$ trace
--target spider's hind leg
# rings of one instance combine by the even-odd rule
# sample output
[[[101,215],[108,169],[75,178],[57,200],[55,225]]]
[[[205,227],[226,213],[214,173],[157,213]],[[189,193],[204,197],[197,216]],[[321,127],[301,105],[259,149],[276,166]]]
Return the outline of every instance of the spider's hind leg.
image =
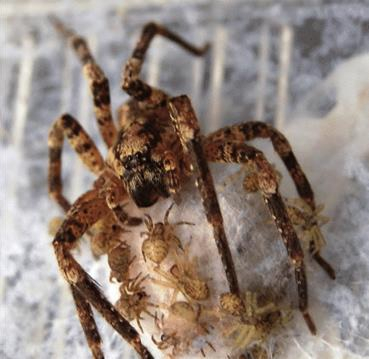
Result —
[[[278,189],[278,182],[273,168],[265,158],[262,152],[241,142],[221,141],[219,140],[214,142],[206,142],[204,149],[207,159],[212,162],[235,163],[243,164],[244,163],[253,163],[257,169],[258,186],[266,204],[280,233],[292,263],[295,269],[295,276],[299,299],[299,308],[312,334],[316,334],[316,328],[314,323],[308,312],[308,301],[307,284],[303,258],[304,256],[299,240],[287,213],[287,210]]]
[[[117,135],[117,131],[114,124],[111,110],[110,95],[109,82],[103,71],[96,62],[91,52],[85,39],[77,34],[72,30],[68,28],[56,17],[49,17],[52,23],[56,29],[63,37],[67,39],[83,66],[83,71],[86,78],[93,98],[94,106],[94,110],[99,130],[102,137],[107,146],[110,147],[113,145]]]

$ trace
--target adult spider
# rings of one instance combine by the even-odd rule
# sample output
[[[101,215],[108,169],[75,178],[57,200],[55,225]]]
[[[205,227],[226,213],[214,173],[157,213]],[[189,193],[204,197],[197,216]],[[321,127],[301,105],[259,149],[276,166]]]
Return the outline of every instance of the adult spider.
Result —
[[[172,41],[194,55],[200,56],[207,52],[208,44],[201,48],[194,46],[161,25],[150,23],[145,25],[138,42],[124,69],[122,87],[132,98],[119,108],[119,125],[117,130],[112,118],[108,80],[94,59],[85,40],[66,27],[57,18],[52,18],[53,25],[70,43],[80,60],[92,94],[95,114],[100,132],[109,150],[105,161],[94,143],[75,118],[65,113],[54,122],[49,134],[49,175],[48,180],[50,196],[67,212],[65,219],[55,236],[53,246],[60,269],[71,288],[81,323],[94,358],[102,358],[101,341],[92,312],[91,305],[106,319],[121,336],[129,342],[142,358],[153,358],[141,342],[139,334],[120,314],[102,293],[94,281],[73,257],[71,251],[80,237],[95,223],[112,212],[119,225],[138,223],[124,211],[124,201],[131,198],[139,208],[152,206],[161,198],[176,194],[191,175],[195,174],[207,219],[213,229],[214,236],[227,278],[230,292],[239,296],[240,292],[237,278],[224,230],[222,217],[212,179],[208,166],[208,161],[230,163],[252,163],[256,168],[259,189],[280,232],[295,270],[299,299],[299,307],[311,332],[316,333],[315,325],[308,312],[307,286],[301,246],[286,211],[272,167],[260,151],[244,143],[258,137],[269,139],[290,173],[300,197],[313,209],[315,208],[314,196],[309,183],[296,159],[288,142],[283,135],[269,125],[259,122],[249,122],[223,128],[205,137],[201,135],[197,119],[187,95],[171,98],[160,89],[152,88],[139,77],[146,52],[155,35],[160,35]],[[61,176],[61,155],[65,136],[85,165],[98,177],[91,189],[82,195],[71,205],[63,194]],[[330,266],[319,256],[319,264],[330,273],[334,273]]]

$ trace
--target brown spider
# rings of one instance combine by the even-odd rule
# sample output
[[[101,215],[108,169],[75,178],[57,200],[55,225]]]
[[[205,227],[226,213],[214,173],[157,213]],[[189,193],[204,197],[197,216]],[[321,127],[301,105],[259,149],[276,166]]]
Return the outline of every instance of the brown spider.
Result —
[[[150,306],[155,307],[157,306],[150,302],[149,301],[149,296],[141,285],[143,281],[147,279],[147,276],[141,278],[141,273],[133,279],[121,285],[120,288],[121,297],[116,304],[116,307],[121,314],[130,321],[135,319],[142,333],[143,329],[141,325],[140,320],[142,320],[141,313],[143,312],[149,315],[154,318],[156,317],[146,309]]]
[[[164,222],[153,223],[152,219],[149,215],[145,215],[145,219],[144,222],[148,231],[142,232],[141,235],[147,237],[142,244],[142,253],[144,260],[148,259],[155,263],[159,267],[161,262],[166,258],[171,247],[182,249],[182,245],[178,237],[174,233],[174,227],[180,225],[186,224],[189,225],[193,225],[193,223],[183,221],[170,224],[168,220],[169,214],[174,204],[173,202],[166,212],[164,218]]]
[[[248,122],[223,128],[207,136],[202,136],[195,113],[187,96],[171,97],[161,90],[151,87],[139,78],[145,55],[154,36],[160,35],[177,44],[194,55],[199,56],[205,54],[209,46],[195,47],[163,26],[153,23],[146,24],[131,57],[126,63],[123,74],[122,89],[130,95],[131,99],[120,107],[118,130],[113,121],[110,102],[109,83],[103,71],[96,63],[85,40],[66,27],[58,19],[52,18],[54,26],[69,42],[80,60],[92,94],[95,114],[100,132],[108,148],[108,153],[105,161],[89,136],[75,118],[65,113],[53,123],[48,139],[49,155],[49,169],[48,182],[50,195],[66,212],[66,218],[57,232],[53,241],[54,250],[60,269],[71,288],[81,323],[89,345],[95,357],[102,358],[101,341],[92,312],[91,304],[121,336],[129,342],[141,357],[151,358],[149,351],[142,345],[139,334],[105,297],[93,280],[73,257],[72,250],[79,238],[101,219],[112,212],[118,225],[135,224],[136,220],[125,212],[123,203],[131,198],[139,208],[152,206],[161,198],[165,198],[180,192],[182,186],[191,176],[195,175],[207,218],[213,229],[213,234],[225,272],[230,292],[239,296],[240,292],[232,258],[225,234],[222,217],[212,179],[207,162],[239,163],[252,163],[257,170],[258,187],[281,235],[295,270],[299,299],[299,307],[312,333],[316,332],[315,326],[308,312],[308,296],[302,249],[286,210],[273,169],[261,152],[244,142],[257,138],[269,138],[290,173],[300,196],[311,209],[315,209],[314,196],[309,183],[284,136],[268,124],[260,122]],[[71,205],[63,194],[61,175],[61,158],[65,136],[82,161],[97,177],[93,187],[81,196]],[[324,260],[315,258],[326,269],[328,265]]]
[[[276,307],[274,303],[269,302],[263,306],[259,305],[257,294],[250,292],[246,292],[242,298],[232,293],[225,293],[221,295],[220,302],[220,307],[222,312],[233,317],[234,319],[224,333],[224,337],[231,337],[236,333],[236,337],[233,343],[234,347],[241,349],[244,349],[252,342],[263,340],[266,336],[280,320],[281,314],[280,310]]]
[[[182,353],[187,352],[191,346],[193,341],[199,337],[209,334],[209,332],[206,326],[202,321],[202,309],[200,305],[197,306],[197,310],[189,303],[182,301],[177,301],[172,303],[169,307],[163,306],[169,313],[168,317],[164,320],[164,315],[159,319],[156,314],[155,322],[156,326],[162,333],[160,341],[157,341],[152,335],[152,341],[157,345],[159,349],[164,350],[171,348],[172,350],[170,357],[175,358]],[[208,340],[204,342],[214,351],[216,350]],[[205,356],[204,348],[200,348],[200,352]]]
[[[335,271],[324,261],[320,255],[320,251],[327,244],[322,233],[320,227],[329,222],[329,217],[323,215],[320,213],[324,210],[324,206],[322,203],[313,209],[299,198],[294,199],[286,199],[287,211],[292,222],[301,236],[303,244],[308,246],[310,252],[313,258],[324,268],[331,278],[335,279]]]
[[[126,242],[122,241],[108,251],[108,263],[111,270],[110,279],[113,283],[114,279],[118,282],[122,282],[125,283],[129,281],[129,268],[134,261],[136,256],[131,257],[131,250],[129,246]]]
[[[187,245],[182,256],[175,254],[175,264],[170,269],[169,273],[159,268],[154,268],[154,271],[158,273],[165,281],[162,280],[152,279],[153,282],[164,287],[173,288],[174,292],[172,298],[176,300],[178,292],[181,292],[189,302],[205,300],[209,298],[209,289],[206,281],[199,278],[197,271],[197,263],[196,258],[189,259],[189,245]]]
[[[94,256],[98,257],[102,255],[107,254],[120,244],[122,243],[121,237],[123,233],[127,232],[123,227],[118,224],[113,214],[109,212],[109,214],[94,224],[89,231],[90,237],[90,243],[92,252]]]

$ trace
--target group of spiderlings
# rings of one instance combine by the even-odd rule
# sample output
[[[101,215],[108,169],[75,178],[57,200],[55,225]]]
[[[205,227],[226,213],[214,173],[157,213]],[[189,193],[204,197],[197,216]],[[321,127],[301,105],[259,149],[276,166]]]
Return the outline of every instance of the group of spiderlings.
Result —
[[[150,215],[145,215],[144,220],[146,230],[140,233],[143,240],[141,247],[142,256],[147,271],[154,275],[138,275],[130,279],[130,267],[135,259],[128,244],[120,238],[125,229],[116,224],[113,214],[108,216],[96,224],[92,229],[98,233],[91,238],[92,251],[97,255],[107,254],[111,273],[110,279],[120,283],[120,298],[116,304],[117,308],[128,321],[135,320],[143,333],[141,322],[144,313],[152,317],[156,328],[160,333],[160,341],[152,335],[152,340],[159,349],[164,351],[171,357],[177,357],[192,352],[195,341],[199,353],[205,356],[205,344],[212,350],[217,350],[207,338],[216,325],[218,332],[233,349],[232,353],[257,350],[257,358],[263,358],[266,352],[261,345],[271,332],[285,323],[288,319],[288,313],[283,313],[271,300],[248,291],[240,297],[231,293],[223,293],[219,299],[219,304],[215,307],[209,307],[210,292],[207,281],[199,276],[196,257],[190,257],[190,242],[184,247],[174,231],[178,225],[193,225],[193,223],[182,221],[173,223],[169,223],[169,215],[173,207],[173,203],[165,213],[163,222],[154,223]],[[313,213],[298,200],[286,200],[288,210],[293,224],[306,234],[305,242],[310,240],[315,234],[318,250],[323,246],[321,233],[315,223],[322,224],[326,219],[319,215],[321,208]],[[167,304],[153,304],[142,283],[147,279],[154,285],[171,291],[171,297]],[[244,189],[248,192],[257,192],[253,173],[248,170],[244,182]],[[148,307],[154,308],[154,313],[149,311]]]
[[[145,238],[142,244],[142,254],[147,266],[151,267],[155,277],[150,279],[153,284],[173,291],[168,304],[157,305],[162,312],[161,316],[155,313],[155,326],[161,333],[159,341],[152,336],[153,341],[159,349],[169,351],[169,355],[175,357],[188,352],[192,346],[193,341],[208,334],[208,330],[200,302],[206,301],[209,297],[209,290],[207,282],[198,276],[196,258],[190,258],[190,244],[183,247],[180,240],[175,233],[175,227],[181,225],[193,225],[193,223],[183,221],[172,223],[168,220],[173,203],[165,213],[164,222],[153,223],[152,218],[146,214],[144,222],[148,230],[140,234]],[[161,265],[165,261],[167,270],[162,270]],[[180,293],[183,300],[177,300]],[[210,342],[205,342],[214,350]],[[203,348],[199,351],[205,356]]]
[[[150,279],[153,284],[172,291],[169,303],[156,305],[155,318],[155,324],[160,333],[160,341],[152,336],[153,341],[159,349],[168,352],[170,357],[177,357],[183,354],[193,353],[194,346],[198,347],[198,352],[205,356],[205,345],[212,351],[216,350],[207,337],[216,325],[220,334],[238,353],[250,345],[264,340],[274,327],[281,322],[281,311],[270,301],[260,302],[257,294],[248,292],[241,298],[231,293],[225,293],[220,296],[219,303],[215,308],[209,306],[210,293],[207,281],[199,276],[196,257],[190,257],[190,243],[183,246],[180,239],[175,235],[175,227],[179,225],[192,225],[192,223],[182,221],[171,224],[168,219],[173,204],[166,211],[163,222],[154,223],[150,216],[146,215],[144,220],[147,230],[140,235],[144,238],[141,249],[143,258],[147,266],[155,276]],[[143,299],[144,303],[141,308],[148,304],[146,295]],[[128,300],[122,296],[121,301]],[[140,288],[141,293],[146,293]],[[162,268],[164,263],[166,270]],[[157,312],[161,310],[161,316]],[[143,277],[139,282],[143,282]],[[182,296],[179,300],[178,295]]]
[[[176,226],[194,224],[184,221],[169,223],[169,216],[174,204],[172,204],[165,213],[163,222],[154,223],[150,215],[145,215],[143,221],[147,231],[139,233],[143,239],[141,249],[145,270],[153,275],[139,273],[132,277],[131,266],[137,257],[132,255],[130,246],[121,236],[126,232],[112,212],[98,222],[86,233],[90,239],[92,252],[96,257],[106,254],[111,273],[110,280],[120,284],[120,297],[115,306],[128,321],[135,321],[143,333],[141,322],[143,313],[152,317],[156,328],[160,333],[160,341],[152,335],[152,340],[159,349],[164,351],[171,357],[178,357],[184,354],[193,353],[195,341],[198,352],[205,356],[204,346],[207,345],[212,351],[216,350],[206,336],[216,331],[233,349],[232,353],[251,352],[255,358],[265,358],[266,352],[261,345],[271,332],[285,323],[288,319],[288,313],[281,311],[271,300],[256,293],[246,292],[240,297],[231,293],[223,293],[218,300],[219,304],[215,307],[209,307],[210,292],[207,281],[199,276],[196,257],[190,257],[190,242],[184,246],[175,233]],[[319,206],[313,211],[300,199],[284,199],[290,219],[301,239],[304,247],[312,247],[318,252],[325,245],[324,238],[319,227],[327,222],[328,218],[322,215],[323,206]],[[146,280],[157,286],[170,290],[171,297],[167,304],[153,304],[142,283]],[[239,175],[243,176],[243,189],[249,193],[258,191],[254,168],[245,167],[228,178],[227,182],[236,180]],[[58,217],[50,223],[50,232],[55,232],[61,221]],[[276,170],[276,176],[280,180],[281,176]],[[153,309],[153,313],[149,311],[149,307]]]
[[[141,247],[142,257],[146,267],[142,269],[155,275],[155,279],[141,273],[131,278],[131,267],[137,256],[132,256],[130,245],[122,238],[122,234],[126,232],[116,219],[112,213],[95,224],[88,233],[92,251],[95,256],[107,255],[108,264],[111,270],[110,281],[120,283],[120,297],[115,306],[125,318],[130,321],[135,320],[143,333],[141,322],[143,313],[153,317],[155,326],[161,333],[160,340],[152,339],[159,349],[170,351],[170,356],[176,356],[187,353],[195,339],[208,334],[208,330],[202,319],[202,307],[199,302],[209,299],[209,290],[207,282],[198,276],[196,258],[189,258],[189,244],[184,247],[175,233],[175,227],[181,225],[193,225],[193,223],[182,221],[174,223],[169,223],[169,216],[173,203],[165,213],[164,221],[155,223],[149,215],[144,215],[144,223],[147,230],[140,233],[144,240]],[[153,304],[143,285],[145,280],[150,280],[152,284],[169,289],[173,291],[169,304]],[[168,271],[163,270],[161,266],[165,260],[169,264]],[[185,300],[176,300],[180,292]],[[155,308],[155,314],[149,311],[149,307]],[[158,314],[158,311],[165,312],[166,316]],[[207,342],[212,349],[211,343]],[[200,351],[204,354],[202,347]]]
[[[231,339],[234,348],[243,350],[247,348],[257,349],[257,354],[253,353],[253,357],[260,358],[265,358],[266,353],[262,346],[252,344],[260,343],[275,329],[287,322],[290,318],[291,311],[285,308],[283,312],[271,301],[267,301],[262,303],[257,293],[246,292],[242,299],[231,293],[225,293],[221,295],[220,300],[221,313],[232,316],[234,320],[228,323],[224,319],[222,322],[228,324],[224,325],[223,336]],[[293,199],[289,198],[284,198],[289,217],[300,239],[305,250],[309,250],[313,249],[312,254],[320,251],[325,245],[325,241],[322,233],[320,227],[328,222],[329,218],[321,214],[325,205],[318,205],[314,211],[300,198]],[[226,187],[232,183],[237,181],[241,176],[243,189],[248,193],[255,193],[259,192],[257,174],[255,168],[249,165],[245,165],[238,171],[227,178],[224,187]],[[276,177],[279,183],[282,178],[281,173],[275,170]]]
[[[91,245],[92,251],[95,256],[106,254],[111,272],[110,277],[110,281],[120,283],[120,297],[116,304],[117,308],[128,321],[136,320],[138,326],[143,331],[140,320],[142,320],[142,312],[154,316],[148,311],[148,307],[155,305],[149,301],[149,297],[145,291],[142,285],[147,276],[142,276],[141,273],[132,278],[130,268],[136,257],[132,255],[130,246],[122,238],[122,234],[127,231],[120,225],[112,213],[111,213],[95,224],[90,232],[91,240]]]

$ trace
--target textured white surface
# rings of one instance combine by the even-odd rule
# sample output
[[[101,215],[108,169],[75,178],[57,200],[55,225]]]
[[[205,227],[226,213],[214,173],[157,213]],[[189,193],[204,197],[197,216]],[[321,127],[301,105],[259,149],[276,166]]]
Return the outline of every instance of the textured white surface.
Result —
[[[322,253],[337,269],[337,281],[331,282],[314,263],[307,260],[312,314],[317,323],[319,334],[315,339],[309,335],[299,314],[275,340],[282,343],[281,358],[364,358],[369,356],[369,283],[369,226],[369,152],[368,143],[369,105],[368,55],[351,59],[332,70],[346,55],[360,52],[365,48],[364,31],[360,32],[358,23],[368,21],[369,14],[359,8],[326,7],[321,12],[303,7],[294,9],[294,49],[290,71],[288,121],[284,129],[312,183],[319,203],[325,203],[332,221],[323,229],[329,245]],[[13,31],[2,34],[1,75],[3,82],[1,94],[1,169],[5,169],[5,176],[0,176],[1,266],[0,297],[1,355],[7,358],[85,358],[89,357],[69,292],[57,269],[47,230],[48,219],[59,212],[46,196],[46,143],[47,131],[52,119],[65,109],[77,115],[88,130],[94,133],[85,85],[80,80],[79,66],[69,52],[61,53],[62,43],[52,32],[44,18],[34,19],[11,17],[2,19]],[[201,118],[208,119],[208,107],[223,94],[220,118],[234,122],[244,119],[244,113],[256,113],[250,104],[263,103],[265,108],[259,111],[269,118],[274,111],[275,84],[281,82],[278,61],[274,59],[261,68],[270,72],[258,74],[258,57],[265,43],[259,44],[259,39],[269,39],[270,57],[279,59],[275,52],[281,33],[259,36],[259,26],[252,27],[252,17],[267,19],[266,24],[276,30],[275,17],[283,14],[290,21],[283,8],[273,7],[253,12],[246,6],[227,13],[214,6],[210,8],[214,18],[210,21],[203,9],[195,7],[153,10],[127,13],[123,16],[126,27],[122,30],[119,12],[93,12],[71,18],[75,27],[86,32],[95,42],[99,60],[111,79],[114,105],[122,100],[118,84],[121,60],[126,58],[140,24],[152,18],[170,23],[178,13],[182,15],[181,27],[193,35],[207,38],[213,25],[231,18],[226,27],[227,53],[222,89],[214,93],[212,88],[194,89],[192,79],[198,78],[200,66],[194,64],[191,76],[183,69],[190,68],[189,58],[172,47],[165,47],[166,57],[157,59],[160,64],[160,84],[174,93],[200,93],[204,97],[196,100]],[[223,191],[221,185],[225,175],[223,166],[215,169],[222,211],[244,289],[249,289],[260,285],[273,286],[277,275],[284,272],[287,261],[285,250],[273,227],[264,223],[269,219],[257,195],[239,194],[234,187]],[[194,250],[202,259],[203,271],[212,274],[213,293],[223,290],[224,278],[215,260],[215,249],[196,196],[184,200],[180,209],[174,208],[173,215],[196,223],[196,230],[184,229],[181,237],[188,241],[192,233]],[[108,286],[106,257],[94,262],[87,245],[81,244],[81,260],[92,276],[100,282],[111,298],[117,295],[117,287]],[[66,150],[66,187],[70,196],[75,196],[83,191],[86,182],[73,154]],[[128,357],[131,351],[103,321],[98,320],[108,358]],[[322,44],[304,56],[303,29],[313,30],[320,27]],[[170,202],[164,202],[149,211],[155,220],[160,220]],[[264,90],[256,91],[266,97],[257,102],[255,91],[250,91],[256,84],[255,77],[267,82]],[[296,295],[293,277],[289,276],[287,300],[295,301]],[[218,75],[207,70],[216,68],[205,63],[205,76],[214,87]],[[153,59],[148,76],[157,80],[156,64]],[[246,27],[250,34],[245,36],[243,15],[252,13]],[[282,190],[287,195],[291,186],[284,175]],[[212,357],[223,357],[221,347]],[[155,59],[155,47],[149,57]],[[171,51],[177,56],[176,61],[170,56]],[[64,9],[71,9],[66,0]],[[98,32],[105,28],[104,37]],[[22,37],[31,32],[32,37]],[[280,162],[273,160],[281,169]]]

